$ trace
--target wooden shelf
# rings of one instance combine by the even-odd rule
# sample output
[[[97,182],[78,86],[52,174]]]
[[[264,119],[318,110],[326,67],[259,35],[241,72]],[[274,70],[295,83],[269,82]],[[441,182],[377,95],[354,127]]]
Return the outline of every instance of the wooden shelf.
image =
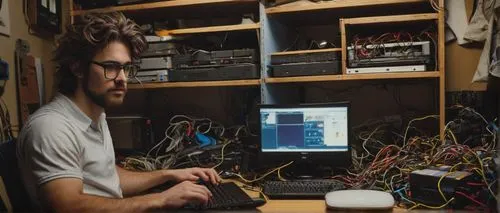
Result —
[[[227,4],[244,3],[257,3],[259,0],[173,0],[171,1],[165,1],[149,3],[138,4],[118,6],[85,10],[75,10],[71,11],[71,16],[77,16],[89,12],[101,13],[117,11],[125,12],[130,11],[153,10],[165,8],[185,7],[207,5]]]
[[[290,51],[281,52],[277,52],[270,54],[274,56],[279,55],[283,55],[300,54],[314,53],[325,52],[339,52],[343,49],[339,48],[329,48],[327,49],[306,50]]]
[[[266,83],[282,83],[305,82],[333,81],[361,80],[387,79],[393,79],[416,78],[440,78],[440,71],[428,71],[426,72],[416,72],[394,73],[379,73],[363,74],[329,75],[311,76],[289,77],[267,78],[265,80]]]
[[[300,1],[292,3],[282,5],[275,7],[271,7],[266,9],[266,14],[275,14],[305,11],[335,9],[354,7],[361,7],[383,5],[399,4],[414,3],[419,3],[428,2],[428,0],[334,0],[336,1],[323,2],[315,3],[307,1]]]
[[[155,33],[159,36],[178,35],[193,34],[206,33],[219,32],[236,31],[251,30],[255,30],[260,28],[260,24],[258,23],[254,23],[250,24],[241,24],[235,25],[213,26],[209,27],[191,28],[182,29],[170,30],[164,30],[158,31]]]
[[[201,87],[215,87],[238,86],[255,86],[260,85],[260,79],[251,79],[249,80],[238,80],[216,81],[210,81],[188,82],[175,82],[153,83],[148,83],[138,84],[128,84],[128,89],[151,89],[168,88],[172,88]]]
[[[404,22],[413,21],[434,20],[438,20],[439,14],[437,13],[425,13],[421,14],[412,14],[404,15],[382,16],[369,17],[355,18],[351,18],[343,19],[344,24],[348,25],[367,24],[383,23]]]

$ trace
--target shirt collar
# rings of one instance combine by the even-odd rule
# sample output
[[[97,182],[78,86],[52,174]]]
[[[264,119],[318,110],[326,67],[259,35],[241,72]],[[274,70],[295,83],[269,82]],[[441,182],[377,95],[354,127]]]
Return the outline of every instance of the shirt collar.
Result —
[[[100,115],[98,123],[93,125],[92,119],[83,112],[71,99],[64,95],[60,93],[56,95],[55,99],[61,102],[63,106],[67,109],[70,115],[72,115],[75,121],[75,124],[83,130],[87,130],[89,127],[93,127],[95,129],[99,129],[97,124],[98,124],[105,120],[106,116],[104,112]]]

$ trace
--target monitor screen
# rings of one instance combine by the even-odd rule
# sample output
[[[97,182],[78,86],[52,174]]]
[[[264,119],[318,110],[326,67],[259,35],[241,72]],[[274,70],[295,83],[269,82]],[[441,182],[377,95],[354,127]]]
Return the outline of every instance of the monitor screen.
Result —
[[[261,122],[261,152],[266,153],[284,153],[303,152],[314,153],[337,152],[348,152],[348,106],[344,104],[336,104],[329,106],[325,105],[319,106],[296,106],[288,107],[266,106],[261,106],[260,110]]]

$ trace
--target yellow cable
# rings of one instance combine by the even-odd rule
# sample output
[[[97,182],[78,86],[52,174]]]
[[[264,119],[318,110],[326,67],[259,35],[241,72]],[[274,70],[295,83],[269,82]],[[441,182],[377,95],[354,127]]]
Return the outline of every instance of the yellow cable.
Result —
[[[268,197],[266,196],[262,190],[263,189],[258,189],[260,190],[255,190],[259,192],[259,195],[260,193],[266,202],[268,201]]]
[[[445,196],[441,189],[441,181],[447,176],[455,172],[453,171],[455,168],[456,167],[462,164],[463,163],[458,163],[456,164],[452,167],[450,168],[449,172],[440,177],[440,179],[438,181],[437,187],[439,192],[441,196],[444,200],[446,203],[448,200]]]
[[[248,190],[256,192],[260,192],[258,193],[262,195],[262,196],[266,202],[269,200],[267,196],[265,195],[260,187],[256,189],[253,187],[249,185],[246,185],[245,183],[235,180],[237,183],[242,185],[243,186],[238,185],[238,187]]]
[[[472,150],[470,150],[478,160],[481,167],[480,171],[479,171],[488,189],[491,194],[495,199],[496,201],[497,199],[496,194],[493,192],[488,183],[486,177],[484,173],[484,166],[482,161],[478,155],[477,154],[477,153]]]
[[[467,159],[464,157],[461,158],[468,164],[471,164],[471,162]]]
[[[487,157],[482,160],[484,161],[493,160],[493,158],[491,157]]]
[[[444,201],[447,202],[448,200],[445,196],[442,190],[441,189],[441,183],[442,181],[446,176],[451,174],[455,172],[449,172],[440,177],[440,179],[438,181],[437,187],[440,194]]]
[[[439,115],[430,115],[428,116],[423,117],[419,118],[416,118],[412,120],[408,123],[407,128],[406,128],[403,140],[403,143],[405,146],[406,142],[407,134],[409,129],[411,125],[414,121],[419,121],[424,120],[430,118],[439,118]]]
[[[388,188],[386,189],[388,190],[392,189],[390,187],[385,180],[385,177],[383,181],[385,185],[384,187]],[[385,188],[384,189],[385,191]]]
[[[491,194],[495,199],[496,201],[497,199],[497,198],[495,194],[490,187],[487,181],[485,176],[484,175],[483,171],[479,170],[481,169],[474,168],[474,170],[475,170],[480,174],[488,189]]]
[[[450,134],[451,135],[453,140],[455,144],[459,144],[458,143],[457,139],[454,134],[451,130],[447,129],[447,130]]]
[[[247,183],[250,183],[258,181],[264,178],[270,174],[271,174],[276,171],[284,168],[288,166],[294,162],[295,161],[292,161],[288,163],[272,170],[269,172],[268,172],[260,177],[252,180],[248,180],[244,178],[244,177],[239,174],[236,174],[236,176],[237,176],[242,180]]]
[[[448,204],[452,202],[455,198],[453,197],[444,204],[440,206],[429,206],[424,204],[418,203],[418,204],[414,206],[407,210],[409,210],[409,211],[414,209],[420,206],[431,209],[440,209],[447,206]]]
[[[288,181],[286,179],[282,177],[280,172],[281,170],[282,169],[278,169],[277,174],[278,172],[278,177],[280,181]]]
[[[250,183],[253,181],[245,179],[244,177],[239,174],[234,174],[237,176],[244,182],[246,183]]]
[[[221,161],[216,165],[211,168],[214,169],[221,165],[224,161],[224,150],[227,145],[231,143],[231,141],[230,141],[226,143],[225,143],[222,148],[221,153]]]

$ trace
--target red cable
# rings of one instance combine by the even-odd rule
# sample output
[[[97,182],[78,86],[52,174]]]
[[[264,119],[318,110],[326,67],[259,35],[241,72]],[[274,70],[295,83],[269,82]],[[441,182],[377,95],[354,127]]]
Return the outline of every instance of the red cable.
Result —
[[[477,183],[471,182],[467,182],[467,185],[474,186],[483,186],[486,184],[482,183]]]
[[[465,197],[474,202],[482,206],[483,207],[487,208],[487,207],[484,203],[480,202],[473,198],[469,196],[462,192],[456,191],[455,194],[458,194]]]

